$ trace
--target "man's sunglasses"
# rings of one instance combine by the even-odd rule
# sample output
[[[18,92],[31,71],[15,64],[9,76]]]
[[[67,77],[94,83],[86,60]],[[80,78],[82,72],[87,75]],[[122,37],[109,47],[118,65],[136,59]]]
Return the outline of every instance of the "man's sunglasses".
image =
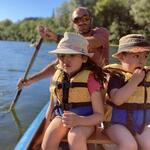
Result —
[[[74,18],[73,23],[78,24],[80,22],[86,22],[90,21],[91,17],[90,19],[90,16],[85,15],[81,17],[78,17]]]

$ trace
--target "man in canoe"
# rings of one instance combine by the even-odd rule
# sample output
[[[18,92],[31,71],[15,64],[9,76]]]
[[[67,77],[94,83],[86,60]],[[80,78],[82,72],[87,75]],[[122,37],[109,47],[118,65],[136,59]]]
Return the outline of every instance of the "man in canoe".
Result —
[[[75,32],[79,33],[87,39],[89,43],[88,50],[88,51],[94,53],[92,60],[97,63],[96,64],[100,66],[105,66],[103,65],[108,64],[108,60],[109,54],[108,50],[109,44],[109,34],[106,28],[100,27],[93,28],[93,20],[92,16],[90,12],[87,8],[83,7],[79,7],[75,9],[72,14],[72,22]],[[20,89],[24,86],[27,86],[32,84],[33,83],[42,79],[50,76],[54,74],[55,70],[55,67],[54,67],[57,62],[57,60],[55,60],[55,61],[49,64],[39,72],[33,75],[24,81],[22,80],[24,79],[20,79],[18,83],[18,89]],[[53,40],[54,41],[59,42],[60,40],[63,36],[62,36],[51,31],[46,28],[47,27],[40,26],[38,30],[42,38],[45,39]]]

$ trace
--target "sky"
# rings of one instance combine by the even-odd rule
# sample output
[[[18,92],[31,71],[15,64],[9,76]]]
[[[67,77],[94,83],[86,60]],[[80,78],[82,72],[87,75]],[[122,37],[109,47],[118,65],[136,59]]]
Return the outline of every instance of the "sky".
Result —
[[[0,21],[2,21],[6,19],[10,19],[11,21],[16,22],[25,18],[30,17],[48,17],[52,15],[54,9],[55,9],[60,6],[63,2],[68,1],[70,0],[0,0]]]

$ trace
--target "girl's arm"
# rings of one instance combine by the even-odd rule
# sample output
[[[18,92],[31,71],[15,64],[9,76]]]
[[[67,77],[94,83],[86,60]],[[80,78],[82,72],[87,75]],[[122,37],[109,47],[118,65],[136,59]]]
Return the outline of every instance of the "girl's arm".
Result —
[[[22,89],[24,86],[28,86],[31,85],[31,84],[36,82],[40,80],[53,75],[56,70],[55,67],[58,62],[58,60],[57,60],[53,61],[53,62],[49,64],[39,72],[33,75],[27,79],[25,80],[24,81],[22,77],[19,81],[18,80],[17,87],[18,89]]]
[[[98,124],[103,121],[104,114],[103,101],[102,95],[100,91],[101,90],[98,90],[94,92],[91,94],[92,107],[93,109],[93,114],[89,116],[83,117],[85,116],[79,116],[78,123],[78,125],[89,126],[95,125]]]
[[[96,91],[91,94],[91,98],[93,110],[93,114],[89,116],[78,116],[78,115],[74,113],[69,111],[65,111],[63,115],[62,121],[64,125],[65,126],[69,128],[80,125],[83,126],[91,126],[96,125],[103,121],[104,111],[103,105],[101,92],[99,90],[97,91]]]

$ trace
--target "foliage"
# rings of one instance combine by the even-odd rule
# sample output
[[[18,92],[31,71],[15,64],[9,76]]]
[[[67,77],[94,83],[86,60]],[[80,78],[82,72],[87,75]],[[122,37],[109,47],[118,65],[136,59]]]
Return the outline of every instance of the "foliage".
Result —
[[[57,25],[61,27],[61,25],[64,29],[64,30],[68,28],[69,26],[67,25],[70,25],[71,16],[67,14],[71,14],[73,10],[73,8],[69,5],[71,4],[65,3],[61,6],[61,9],[58,8],[56,14],[55,20],[57,24]]]
[[[29,17],[31,18],[26,18],[21,21],[13,23],[12,21],[7,19],[3,21],[0,22],[0,40],[16,40],[31,41],[32,39],[36,39],[38,35],[36,29],[37,26],[42,25],[48,26],[52,31],[62,33],[67,30],[72,31],[71,24],[70,25],[71,19],[71,14],[74,9],[79,6],[84,6],[89,8],[93,15],[94,21],[94,25],[97,26],[103,26],[107,28],[110,32],[110,42],[113,43],[118,44],[118,39],[122,36],[126,34],[133,33],[140,33],[144,34],[150,38],[150,2],[149,0],[123,0],[125,1],[119,0],[70,0],[69,2],[65,2],[62,6],[58,8],[54,11],[52,16],[48,18],[37,18]]]
[[[96,22],[97,24],[108,28],[110,32],[110,42],[114,42],[119,40],[118,39],[122,36],[126,34],[133,33],[131,32],[138,28],[134,22],[133,18],[129,13],[129,8],[125,2],[121,0],[104,0],[102,1],[98,0],[95,6],[95,16],[99,18],[99,19],[96,20],[100,23]]]
[[[140,31],[143,33],[145,33],[150,39],[150,1],[148,0],[137,0],[139,1],[134,0],[136,1],[132,4],[131,8],[130,13],[134,18],[135,22],[140,25],[140,26],[144,29]]]

